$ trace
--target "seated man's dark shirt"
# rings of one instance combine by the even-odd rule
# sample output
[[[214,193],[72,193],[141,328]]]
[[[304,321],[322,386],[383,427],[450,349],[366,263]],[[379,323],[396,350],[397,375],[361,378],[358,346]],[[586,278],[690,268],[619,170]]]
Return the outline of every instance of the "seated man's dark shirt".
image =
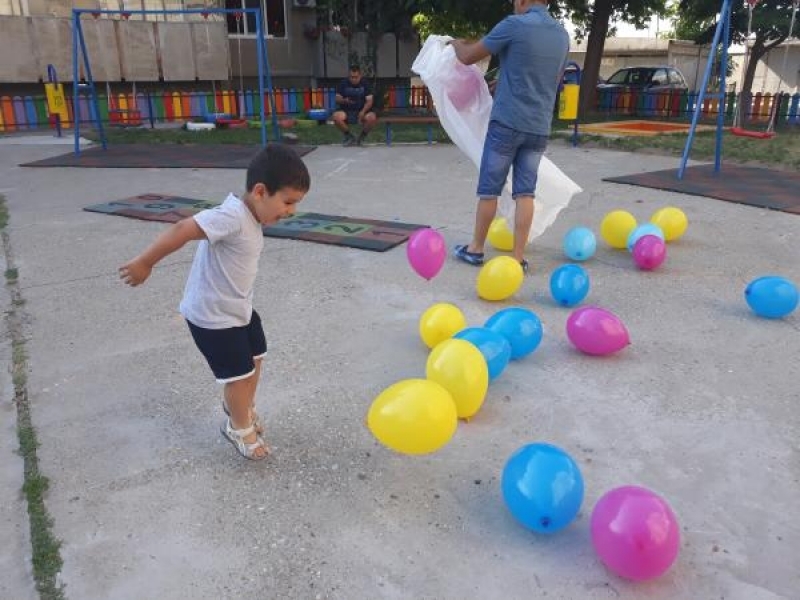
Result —
[[[354,85],[349,79],[345,79],[340,82],[337,88],[337,93],[345,99],[350,99],[351,103],[344,103],[340,105],[341,109],[349,113],[359,113],[365,104],[366,97],[372,95],[371,87],[363,77],[358,84]]]

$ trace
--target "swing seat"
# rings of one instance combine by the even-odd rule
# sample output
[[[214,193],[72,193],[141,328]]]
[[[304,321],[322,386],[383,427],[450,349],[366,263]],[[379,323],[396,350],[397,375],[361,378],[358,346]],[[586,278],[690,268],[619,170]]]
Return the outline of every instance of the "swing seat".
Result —
[[[112,109],[108,111],[109,115],[109,122],[111,126],[118,127],[140,127],[142,124],[142,119],[141,112],[137,109]]]
[[[740,127],[731,127],[730,131],[733,135],[742,137],[746,137],[758,139],[769,139],[775,137],[776,134],[773,130],[772,132],[748,130]]]

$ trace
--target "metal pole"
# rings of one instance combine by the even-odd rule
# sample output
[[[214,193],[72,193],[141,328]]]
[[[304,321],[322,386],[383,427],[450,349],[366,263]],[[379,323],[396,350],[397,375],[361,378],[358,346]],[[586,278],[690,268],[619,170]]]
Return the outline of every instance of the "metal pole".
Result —
[[[78,50],[78,29],[80,25],[80,11],[77,9],[73,9],[72,48],[73,74],[73,117],[74,139],[74,151],[75,155],[80,155],[79,134],[80,136],[79,127],[78,108],[79,96],[78,92],[79,78],[79,67],[77,54]]]
[[[260,100],[260,123],[262,147],[265,147],[267,143],[266,124],[266,117],[264,103],[264,55],[263,46],[265,42],[262,35],[262,23],[260,9],[258,9],[256,15],[257,53],[258,75],[259,94]]]
[[[710,78],[712,67],[720,40],[722,32],[729,24],[730,16],[730,0],[723,0],[723,4],[720,12],[720,21],[717,26],[711,46],[711,50],[708,58],[701,85],[697,98],[690,129],[682,156],[678,172],[677,179],[683,179],[691,148],[702,108],[702,104],[706,95],[706,91]],[[727,68],[727,62],[720,65],[724,72]]]

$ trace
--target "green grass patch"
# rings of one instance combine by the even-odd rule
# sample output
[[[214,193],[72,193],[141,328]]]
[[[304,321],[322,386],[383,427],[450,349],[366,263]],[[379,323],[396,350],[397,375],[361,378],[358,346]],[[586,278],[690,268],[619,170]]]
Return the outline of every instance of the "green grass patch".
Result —
[[[783,126],[775,138],[764,140],[734,136],[725,130],[723,152],[724,160],[756,163],[784,168],[800,169],[800,126]],[[248,144],[257,145],[261,143],[261,129],[225,129],[197,132],[192,132],[181,129],[108,129],[107,134],[109,144],[140,143],[210,144]],[[654,152],[681,155],[685,144],[687,134],[665,134],[648,137],[642,136],[617,138],[581,134],[581,142],[584,146],[599,147],[636,152]],[[343,139],[341,134],[334,126],[301,120],[295,127],[283,131],[296,135],[298,143],[309,145],[339,145]],[[392,129],[392,143],[424,143],[428,141],[428,126],[415,124],[393,124]],[[715,132],[698,132],[695,137],[691,156],[696,159],[705,160],[713,158],[715,146]],[[570,138],[573,129],[570,123],[553,119],[553,138]],[[379,122],[365,142],[382,144],[386,142],[386,127]],[[613,116],[592,113],[587,122],[617,121],[635,119],[635,117]],[[432,141],[439,143],[452,143],[442,126],[432,126]],[[100,141],[95,131],[89,130],[85,136],[95,141]],[[270,123],[267,136],[272,139]],[[702,124],[715,125],[710,120]]]
[[[0,230],[5,229],[8,223],[9,214],[8,213],[8,209],[5,201],[5,197],[0,193]]]
[[[64,589],[56,581],[63,564],[60,554],[61,542],[52,534],[53,523],[45,504],[45,498],[49,485],[48,479],[40,473],[37,455],[38,441],[32,423],[26,385],[28,367],[25,341],[22,331],[23,318],[19,311],[23,303],[18,287],[18,270],[10,264],[5,272],[6,284],[10,289],[12,297],[12,307],[7,316],[12,345],[12,380],[14,387],[14,399],[17,410],[17,431],[19,446],[19,453],[23,460],[24,470],[23,490],[27,503],[32,551],[33,574],[37,590],[42,600],[64,600]],[[2,241],[2,249],[8,261],[11,255],[9,234],[6,230],[8,223],[8,212],[5,198],[0,194],[0,237]]]
[[[800,129],[793,129],[786,128],[773,138],[764,140],[735,136],[726,130],[723,134],[723,144],[722,151],[724,160],[742,163],[754,163],[769,166],[800,170]],[[581,144],[585,146],[607,148],[634,152],[649,151],[678,156],[682,155],[686,142],[686,134],[666,134],[648,137],[643,136],[613,137],[581,134]],[[714,158],[716,145],[716,133],[712,131],[696,133],[692,147],[691,158],[701,160],[709,160]]]

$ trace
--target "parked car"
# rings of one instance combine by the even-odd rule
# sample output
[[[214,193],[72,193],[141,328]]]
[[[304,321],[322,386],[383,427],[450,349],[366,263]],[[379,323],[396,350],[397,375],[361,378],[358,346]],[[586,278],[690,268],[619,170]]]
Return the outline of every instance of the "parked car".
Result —
[[[578,78],[579,80],[578,69],[574,65],[570,64],[565,68],[562,78],[562,84],[575,84],[579,83]],[[601,84],[605,82],[602,78],[598,77],[597,84]],[[581,70],[581,76],[583,76],[583,72]]]
[[[677,68],[666,66],[659,67],[630,67],[619,69],[603,83],[597,85],[597,91],[616,89],[658,91],[676,90],[685,91],[689,89],[686,80],[682,73]]]

